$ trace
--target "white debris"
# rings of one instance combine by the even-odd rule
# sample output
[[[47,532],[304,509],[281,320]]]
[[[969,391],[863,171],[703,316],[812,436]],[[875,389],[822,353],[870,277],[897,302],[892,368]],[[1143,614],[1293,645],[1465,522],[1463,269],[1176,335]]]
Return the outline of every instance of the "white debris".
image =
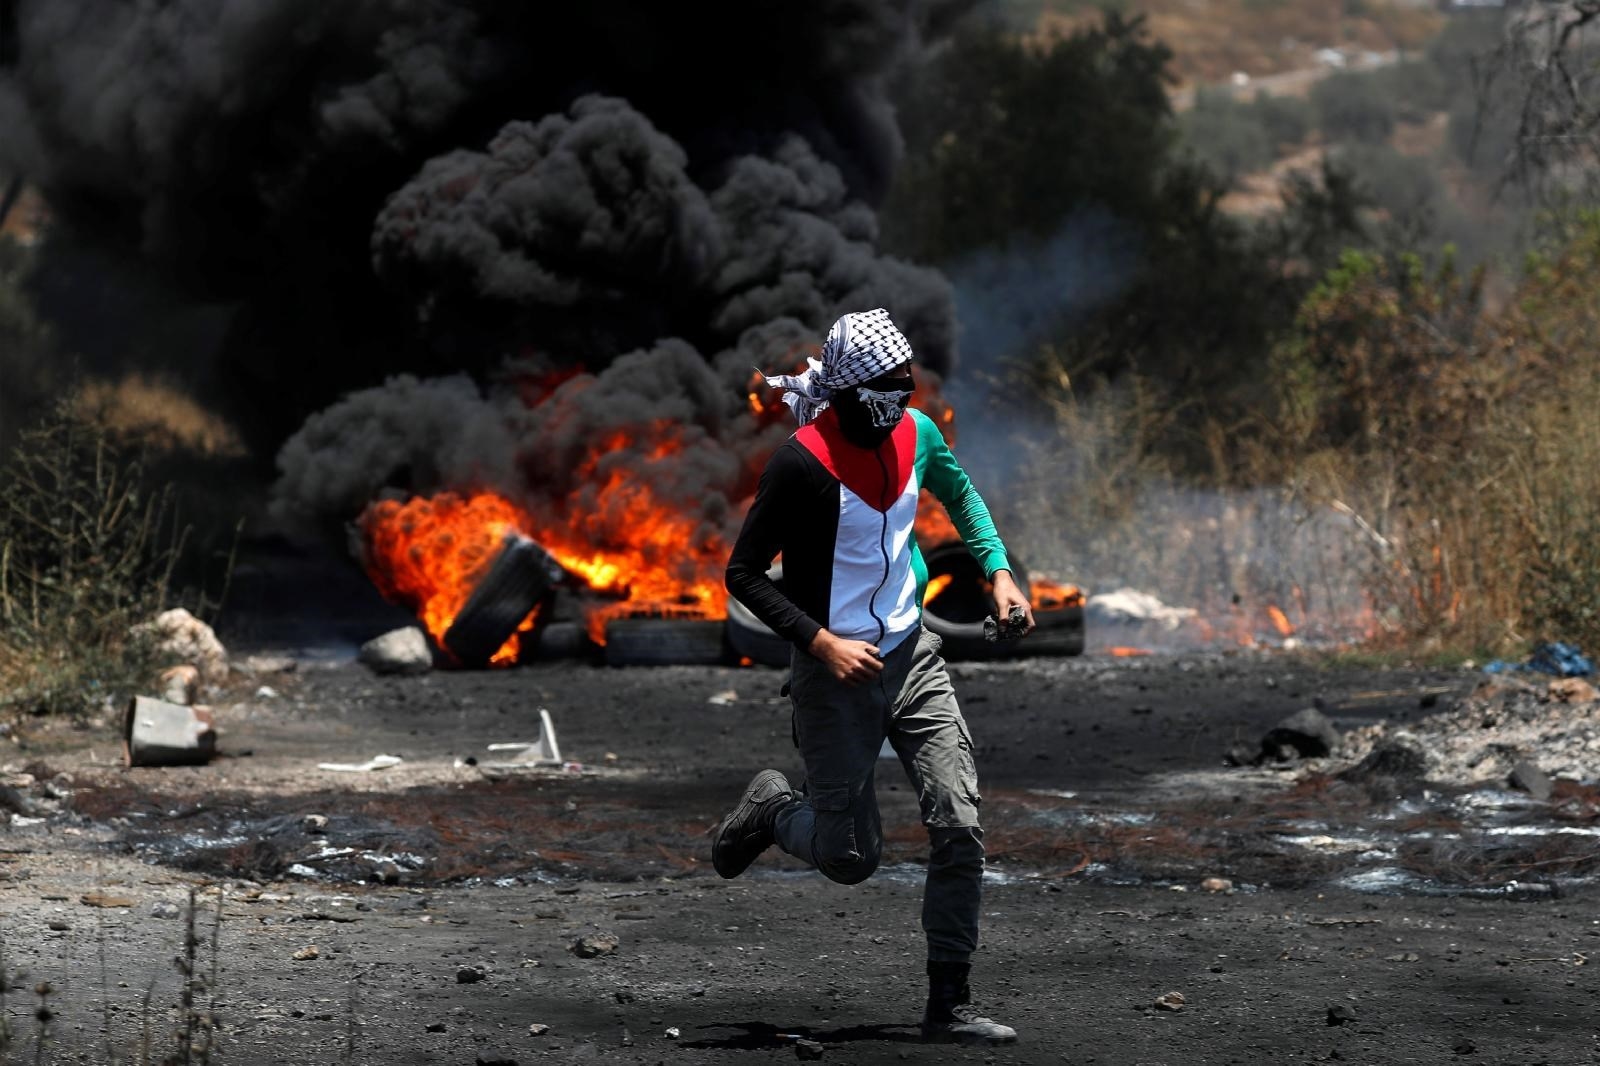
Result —
[[[1195,608],[1169,607],[1153,595],[1130,588],[1122,588],[1109,593],[1092,595],[1087,601],[1086,610],[1094,622],[1118,624],[1156,623],[1169,630],[1174,630],[1199,614]]]
[[[397,765],[403,761],[401,757],[384,754],[380,754],[363,763],[319,763],[318,768],[331,771],[350,772],[368,772],[385,769]]]

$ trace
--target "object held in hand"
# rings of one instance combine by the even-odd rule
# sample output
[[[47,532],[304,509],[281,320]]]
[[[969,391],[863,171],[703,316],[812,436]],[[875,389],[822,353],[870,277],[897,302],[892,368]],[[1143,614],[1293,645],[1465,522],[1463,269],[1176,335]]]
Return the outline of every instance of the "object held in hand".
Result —
[[[985,618],[983,623],[985,639],[990,642],[1017,639],[1025,634],[1027,626],[1026,609],[1020,605],[1015,605],[1010,608],[1007,618],[1002,621],[996,620],[992,615]]]

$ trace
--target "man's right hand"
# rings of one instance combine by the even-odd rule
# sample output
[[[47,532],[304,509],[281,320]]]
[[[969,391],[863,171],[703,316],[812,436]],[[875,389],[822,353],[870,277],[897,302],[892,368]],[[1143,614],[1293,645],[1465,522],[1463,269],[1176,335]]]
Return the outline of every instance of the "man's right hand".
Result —
[[[823,663],[835,679],[853,687],[877,677],[884,667],[877,647],[867,642],[840,638],[822,628],[812,640],[808,652]]]

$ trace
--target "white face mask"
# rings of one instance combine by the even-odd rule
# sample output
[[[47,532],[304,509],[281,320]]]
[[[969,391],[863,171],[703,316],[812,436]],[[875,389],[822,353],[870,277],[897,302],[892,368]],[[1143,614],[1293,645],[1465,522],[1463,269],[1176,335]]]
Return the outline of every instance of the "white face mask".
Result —
[[[856,395],[861,405],[868,413],[873,427],[880,429],[891,429],[898,424],[908,406],[912,394],[911,390],[899,391],[879,391],[862,387],[856,389]]]

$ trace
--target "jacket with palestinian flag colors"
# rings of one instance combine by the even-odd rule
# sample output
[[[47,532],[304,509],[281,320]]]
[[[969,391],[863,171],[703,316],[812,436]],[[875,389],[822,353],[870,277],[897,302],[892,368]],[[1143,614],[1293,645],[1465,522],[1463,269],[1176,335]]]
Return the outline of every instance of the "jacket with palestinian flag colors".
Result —
[[[884,655],[918,628],[928,574],[913,533],[920,490],[927,487],[945,507],[958,533],[988,577],[1011,566],[986,506],[931,419],[919,411],[909,409],[887,439],[874,450],[853,445],[844,438],[835,411],[828,409],[785,441],[769,459],[726,569],[727,590],[770,628],[804,650],[823,626],[838,637],[871,642]],[[782,588],[766,576],[771,563],[782,553]]]

